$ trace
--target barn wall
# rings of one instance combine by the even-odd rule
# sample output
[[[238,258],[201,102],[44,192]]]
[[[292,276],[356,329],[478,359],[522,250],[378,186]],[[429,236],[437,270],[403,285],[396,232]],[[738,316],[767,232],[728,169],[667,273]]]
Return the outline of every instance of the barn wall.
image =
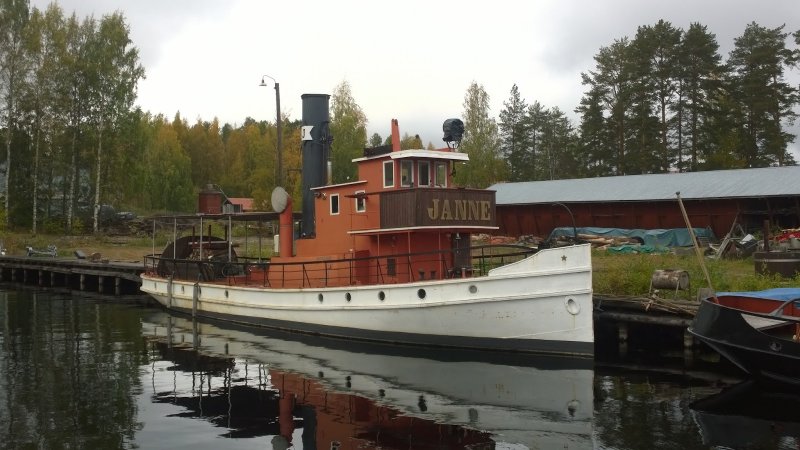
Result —
[[[686,226],[676,199],[667,201],[592,203],[510,205],[497,205],[498,234],[513,236],[530,235],[547,237],[554,228],[573,225],[570,211],[574,219],[574,225],[580,227],[601,227],[646,229],[669,228],[681,228]],[[718,237],[726,236],[736,220],[748,232],[762,230],[764,219],[781,228],[800,228],[800,197],[774,197],[764,198],[683,200],[692,226],[697,227],[710,227]]]

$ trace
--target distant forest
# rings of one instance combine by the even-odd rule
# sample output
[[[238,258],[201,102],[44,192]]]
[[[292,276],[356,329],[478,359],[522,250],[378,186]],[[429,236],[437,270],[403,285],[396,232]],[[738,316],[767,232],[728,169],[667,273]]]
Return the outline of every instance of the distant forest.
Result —
[[[241,124],[220,124],[216,119],[190,124],[177,113],[169,118],[135,108],[137,84],[146,75],[124,17],[120,12],[97,18],[68,15],[55,3],[42,10],[31,8],[27,0],[0,0],[0,139],[5,151],[0,151],[0,227],[21,230],[74,233],[98,231],[101,205],[147,214],[155,212],[195,212],[197,192],[209,183],[217,185],[230,197],[253,197],[258,209],[269,210],[269,194],[276,183],[277,123],[244,118]],[[522,99],[515,84],[497,117],[492,116],[485,87],[474,81],[466,90],[463,115],[466,133],[459,150],[470,154],[471,163],[455,169],[459,185],[482,188],[498,182],[788,165],[797,163],[786,148],[796,138],[785,130],[796,119],[799,93],[784,77],[800,63],[800,32],[788,33],[781,27],[769,29],[752,22],[734,42],[734,49],[724,62],[714,35],[698,23],[683,30],[661,20],[653,26],[639,26],[633,38],[623,37],[600,49],[595,57],[596,67],[582,74],[584,95],[576,110],[580,122],[573,125],[562,110]],[[388,137],[366,135],[367,118],[345,80],[332,91],[333,182],[352,180],[356,176],[352,159],[361,156],[364,147],[385,143]],[[300,204],[300,121],[286,116],[282,117],[284,186]],[[422,148],[419,137],[407,134],[402,137],[402,148]]]

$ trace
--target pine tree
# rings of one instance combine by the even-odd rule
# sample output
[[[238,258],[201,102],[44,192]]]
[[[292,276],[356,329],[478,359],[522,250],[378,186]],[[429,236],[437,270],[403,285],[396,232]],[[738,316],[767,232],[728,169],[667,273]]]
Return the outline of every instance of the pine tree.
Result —
[[[615,40],[611,46],[601,48],[599,52],[594,58],[597,64],[595,71],[590,71],[582,74],[583,84],[589,86],[587,94],[591,99],[596,100],[604,112],[605,124],[614,139],[607,142],[612,150],[608,161],[610,174],[625,174],[629,164],[626,159],[628,155],[628,138],[629,134],[627,116],[632,102],[631,95],[631,73],[628,55],[630,44],[627,38]]]
[[[678,78],[680,83],[679,100],[674,106],[674,111],[677,117],[679,150],[689,149],[678,153],[677,170],[682,171],[697,171],[712,151],[713,142],[711,136],[714,130],[710,129],[712,101],[720,95],[721,82],[723,70],[715,36],[707,31],[707,27],[693,22],[682,37],[677,67],[679,68]],[[688,160],[684,163],[684,157]]]
[[[741,138],[740,154],[747,167],[761,167],[771,165],[785,165],[794,163],[793,157],[787,151],[788,144],[795,138],[784,130],[782,122],[793,122],[797,115],[792,109],[798,104],[798,88],[786,82],[784,75],[785,69],[793,63],[793,52],[786,47],[787,33],[783,32],[784,25],[773,29],[765,28],[753,22],[747,26],[742,36],[735,39],[735,46],[729,57],[728,64],[732,82],[731,88],[733,97],[742,109],[742,122],[739,127]]]
[[[515,83],[511,89],[510,97],[504,103],[504,109],[500,111],[499,116],[500,120],[499,125],[501,144],[501,151],[507,163],[509,171],[509,181],[527,181],[524,175],[528,162],[526,157],[530,146],[528,139],[528,123],[526,119],[528,105],[520,95],[518,87]]]

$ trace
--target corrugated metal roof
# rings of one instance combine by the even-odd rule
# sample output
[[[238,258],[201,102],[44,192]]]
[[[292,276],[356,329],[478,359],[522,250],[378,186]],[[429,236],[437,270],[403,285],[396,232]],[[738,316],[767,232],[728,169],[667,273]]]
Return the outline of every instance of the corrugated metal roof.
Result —
[[[488,188],[496,191],[496,204],[502,205],[548,203],[638,201],[667,200],[675,199],[679,190],[683,199],[744,198],[753,197],[792,196],[800,195],[800,166],[777,167],[664,174],[637,175],[576,179],[495,184]]]

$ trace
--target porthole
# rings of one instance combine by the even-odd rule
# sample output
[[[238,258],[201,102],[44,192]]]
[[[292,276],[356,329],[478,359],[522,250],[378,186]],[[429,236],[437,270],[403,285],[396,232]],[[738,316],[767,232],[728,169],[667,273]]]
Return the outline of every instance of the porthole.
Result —
[[[476,285],[470,285],[468,289],[469,289],[469,292],[473,294],[477,293],[478,290]]]
[[[566,301],[566,308],[569,313],[573,315],[577,315],[580,311],[580,304],[576,302],[573,298],[568,298]]]
[[[321,304],[323,301],[323,295],[324,294],[320,293],[318,295],[318,300]]]
[[[426,295],[426,293],[425,289],[419,289],[417,293],[417,294],[420,299],[425,299]]]
[[[385,299],[385,295],[384,291],[380,291],[378,295],[378,297],[380,301],[384,301]]]
[[[345,298],[347,302],[350,302],[351,300],[351,295],[349,292],[345,294]]]

